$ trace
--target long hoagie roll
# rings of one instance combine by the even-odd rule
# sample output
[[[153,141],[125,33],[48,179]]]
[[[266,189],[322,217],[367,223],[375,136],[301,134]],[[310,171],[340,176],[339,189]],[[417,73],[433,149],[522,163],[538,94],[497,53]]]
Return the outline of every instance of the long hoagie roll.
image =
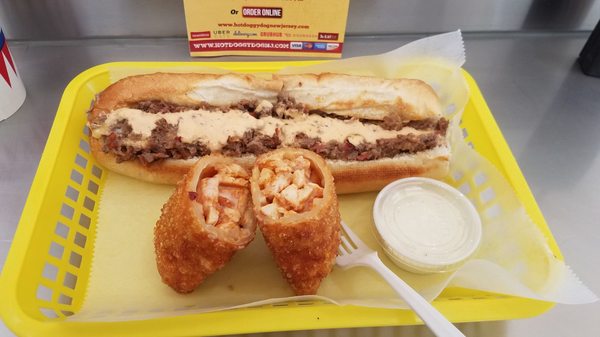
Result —
[[[270,80],[239,74],[212,75],[208,74],[177,74],[157,73],[126,78],[112,85],[98,95],[88,115],[92,155],[108,169],[146,181],[171,184],[176,183],[198,158],[212,154],[221,154],[250,169],[257,156],[277,148],[301,148],[310,150],[325,158],[334,175],[338,193],[376,190],[392,180],[408,176],[444,177],[448,171],[450,153],[446,135],[448,122],[442,115],[439,101],[434,91],[423,81],[408,79],[392,79],[334,74],[275,75]]]
[[[333,178],[324,160],[319,156],[309,150],[284,148],[259,156],[252,171],[251,186],[252,199],[259,228],[283,276],[288,282],[296,295],[315,294],[323,278],[327,276],[334,265],[340,240],[340,217]]]
[[[198,161],[177,185],[176,189],[164,206],[154,229],[154,240],[157,268],[163,281],[177,292],[184,293],[191,292],[211,274],[222,268],[237,251],[247,246],[254,238],[256,226],[251,200],[249,184],[249,172],[225,156],[206,156]]]

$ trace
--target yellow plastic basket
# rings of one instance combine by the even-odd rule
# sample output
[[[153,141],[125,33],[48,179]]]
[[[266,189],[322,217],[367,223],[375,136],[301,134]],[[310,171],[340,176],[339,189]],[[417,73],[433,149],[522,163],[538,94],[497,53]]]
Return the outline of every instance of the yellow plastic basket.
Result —
[[[102,191],[105,176],[103,168],[90,156],[85,113],[95,95],[110,84],[110,71],[137,68],[148,71],[181,67],[218,67],[241,72],[273,72],[285,66],[309,64],[313,62],[191,63],[124,63],[101,64],[80,74],[67,86],[60,104],[0,280],[0,314],[9,328],[21,335],[38,336],[142,335],[147,336],[212,335],[290,330],[422,324],[413,311],[335,305],[318,302],[295,302],[216,312],[147,320],[116,322],[71,322],[64,319],[77,312],[82,305],[88,281],[95,235],[95,222],[96,204]],[[462,126],[468,133],[467,140],[502,172],[514,188],[529,215],[545,235],[555,256],[562,257],[528,186],[473,78],[465,70],[464,75],[470,88],[471,96],[464,112]],[[544,312],[552,307],[552,303],[457,288],[448,288],[432,304],[453,322],[497,320],[531,317]]]

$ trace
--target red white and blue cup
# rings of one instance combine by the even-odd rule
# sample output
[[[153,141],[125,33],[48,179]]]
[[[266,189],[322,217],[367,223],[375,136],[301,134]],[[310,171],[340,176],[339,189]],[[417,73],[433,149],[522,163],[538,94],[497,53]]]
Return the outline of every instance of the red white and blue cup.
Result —
[[[8,46],[3,30],[0,28],[0,122],[13,114],[20,108],[24,101],[26,96],[26,92],[21,79],[18,73],[16,65],[10,52]]]

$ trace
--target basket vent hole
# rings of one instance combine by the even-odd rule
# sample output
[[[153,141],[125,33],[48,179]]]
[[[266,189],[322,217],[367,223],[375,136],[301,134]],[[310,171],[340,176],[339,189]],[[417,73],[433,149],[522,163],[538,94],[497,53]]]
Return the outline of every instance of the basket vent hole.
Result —
[[[70,311],[67,311],[61,310],[61,313],[65,316],[72,316],[74,313]]]
[[[77,184],[81,184],[83,180],[83,175],[78,171],[74,169],[71,172],[71,177],[70,175],[71,180],[77,183]]]
[[[50,246],[49,254],[54,257],[60,260],[62,258],[64,251],[64,247],[55,242],[52,242]]]
[[[464,129],[463,127],[462,131],[463,139],[467,138],[468,136],[468,132],[465,127]]]
[[[66,239],[68,235],[69,231],[69,227],[60,222],[57,222],[55,229],[55,233],[60,236]]]
[[[467,145],[472,149],[474,149],[474,146],[472,142],[468,142]]]
[[[477,186],[480,186],[487,181],[487,177],[486,176],[483,172],[480,172],[476,174],[474,178],[474,181]]]
[[[78,232],[77,232],[74,239],[74,243],[81,247],[81,248],[85,248],[86,243],[87,239],[86,236]]]
[[[77,165],[84,169],[86,168],[88,160],[79,154],[77,154],[76,157],[75,161]]]
[[[81,138],[79,145],[80,149],[87,153],[90,153],[90,147],[89,143],[82,139]]]
[[[63,203],[61,210],[61,215],[70,220],[73,218],[74,213],[74,209],[70,206],[66,204]]]
[[[83,128],[83,134],[87,136],[89,136],[89,129],[87,125],[86,124]]]
[[[96,177],[100,179],[102,175],[103,170],[97,166],[95,165],[93,165],[92,170],[92,174]]]
[[[79,254],[75,252],[71,252],[69,260],[69,263],[74,266],[78,268],[80,267],[82,259],[82,256]]]
[[[60,294],[58,301],[58,302],[62,304],[71,305],[72,303],[73,298],[64,294]]]
[[[481,192],[480,194],[480,198],[483,203],[486,203],[492,200],[495,196],[494,190],[490,187]]]
[[[36,298],[42,300],[50,302],[52,297],[52,290],[49,288],[45,286],[40,284],[37,289],[36,296]]]
[[[63,283],[63,285],[69,288],[74,289],[76,289],[75,288],[77,281],[77,276],[69,272],[66,272]]]
[[[463,183],[465,184],[460,185],[458,189],[464,194],[466,195],[467,194],[471,191],[470,185],[467,183]]]
[[[455,112],[456,110],[456,106],[455,104],[451,104],[447,106],[445,110],[445,114],[448,115],[449,115]]]
[[[487,209],[485,211],[486,216],[490,218],[494,218],[500,215],[501,211],[501,209],[499,205],[497,204],[495,204],[493,205]]]
[[[79,196],[79,192],[77,190],[70,186],[68,186],[65,194],[67,197],[75,202],[77,202],[78,196]]]
[[[455,181],[459,181],[464,175],[465,174],[461,171],[456,171],[452,173],[452,176]]]
[[[277,303],[272,305],[274,307],[286,307],[290,305],[287,303]]]
[[[50,263],[45,263],[42,273],[42,276],[47,279],[53,281],[55,281],[57,277],[58,271],[58,267]]]
[[[57,313],[53,310],[48,308],[40,308],[40,312],[43,313],[41,314],[48,318],[57,318],[59,317]]]
[[[89,229],[91,222],[91,218],[84,214],[81,214],[79,220],[79,224],[83,227],[87,229]]]
[[[91,211],[93,211],[95,206],[95,202],[93,200],[86,196],[83,204],[85,208]]]
[[[93,194],[97,194],[99,189],[99,185],[93,181],[90,180],[88,183],[88,191],[92,192]]]

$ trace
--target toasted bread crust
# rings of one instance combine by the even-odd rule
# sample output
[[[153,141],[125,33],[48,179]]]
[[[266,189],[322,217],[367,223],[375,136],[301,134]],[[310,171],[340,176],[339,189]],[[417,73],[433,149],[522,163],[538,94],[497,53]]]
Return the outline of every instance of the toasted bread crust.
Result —
[[[372,77],[329,73],[315,74],[275,75],[275,78],[283,81],[283,94],[305,104],[312,110],[320,110],[339,115],[372,120],[383,120],[385,116],[393,115],[403,120],[416,120],[437,117],[441,116],[441,108],[438,97],[431,87],[421,80],[413,79],[388,79]]]
[[[226,74],[222,75],[191,73],[155,73],[144,75],[130,76],[116,82],[108,87],[98,95],[90,112],[90,118],[95,119],[102,113],[108,113],[115,109],[135,102],[147,100],[159,100],[182,105],[193,105],[201,103],[206,103],[216,106],[225,106],[230,105],[222,101],[223,95],[230,95],[233,100],[247,99],[255,95],[259,98],[271,97],[276,98],[282,87],[282,82],[278,80],[264,80],[251,75],[239,74]],[[196,88],[210,87],[212,92],[199,95],[194,92]]]

